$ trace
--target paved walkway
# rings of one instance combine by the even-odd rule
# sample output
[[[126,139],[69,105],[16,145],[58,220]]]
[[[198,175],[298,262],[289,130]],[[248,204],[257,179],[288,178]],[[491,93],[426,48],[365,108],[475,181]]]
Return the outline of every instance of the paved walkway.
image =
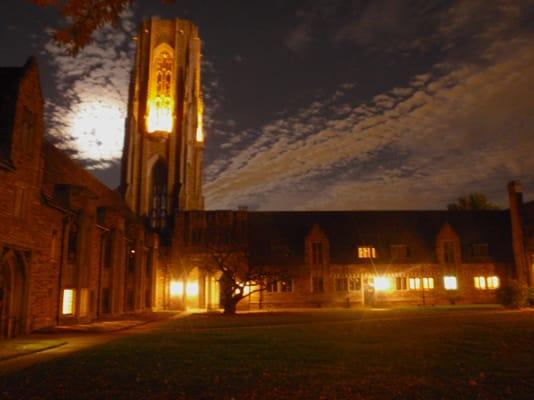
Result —
[[[152,331],[165,323],[171,318],[179,317],[184,314],[162,313],[147,315],[143,319],[139,315],[132,319],[125,319],[110,321],[100,321],[89,324],[82,324],[66,326],[59,326],[47,331],[32,334],[18,338],[0,341],[0,375],[42,362],[114,340],[126,336]]]

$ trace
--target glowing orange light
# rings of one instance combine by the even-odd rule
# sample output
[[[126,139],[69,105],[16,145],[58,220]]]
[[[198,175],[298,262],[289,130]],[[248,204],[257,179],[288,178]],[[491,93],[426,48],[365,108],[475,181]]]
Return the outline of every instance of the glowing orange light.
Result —
[[[204,140],[203,125],[203,109],[202,104],[200,99],[199,101],[199,108],[197,116],[197,120],[196,141],[199,142],[203,142]]]
[[[186,288],[186,292],[188,297],[194,297],[198,296],[199,292],[199,286],[198,281],[189,281],[191,282],[187,282]]]
[[[391,281],[388,277],[378,276],[373,278],[375,290],[380,291],[386,291],[390,289],[391,287]]]
[[[173,95],[174,73],[173,58],[170,52],[166,50],[156,56],[152,68],[150,82],[150,89],[147,104],[146,124],[148,133],[171,133],[173,129],[173,119],[174,100]]]
[[[166,96],[157,96],[154,98],[148,100],[147,130],[149,133],[162,132],[171,133],[173,128],[173,115],[172,111],[173,107],[173,103],[171,98]]]
[[[174,297],[179,296],[181,296],[183,293],[183,283],[180,281],[171,281],[170,284],[170,295]]]

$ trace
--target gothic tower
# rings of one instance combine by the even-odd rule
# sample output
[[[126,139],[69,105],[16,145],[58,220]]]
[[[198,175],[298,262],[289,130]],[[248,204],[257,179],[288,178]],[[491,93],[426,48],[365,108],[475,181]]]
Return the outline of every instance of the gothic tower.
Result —
[[[165,231],[175,211],[203,209],[202,181],[203,147],[201,79],[200,68],[201,42],[198,36],[198,28],[191,22],[184,20],[161,20],[153,18],[141,24],[137,42],[136,57],[131,79],[122,166],[121,190],[128,204],[135,213],[145,218],[153,229]]]

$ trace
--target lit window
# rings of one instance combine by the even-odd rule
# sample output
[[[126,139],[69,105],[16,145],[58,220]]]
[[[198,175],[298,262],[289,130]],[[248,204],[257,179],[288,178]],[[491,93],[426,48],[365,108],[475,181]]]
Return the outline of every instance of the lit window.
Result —
[[[203,125],[203,109],[202,102],[199,98],[199,101],[197,115],[197,120],[196,141],[198,142],[203,142],[204,140]]]
[[[170,295],[174,297],[179,296],[181,296],[183,293],[183,283],[179,281],[171,281],[170,284]]]
[[[475,288],[482,290],[489,289],[495,289],[499,288],[500,284],[499,278],[496,276],[491,276],[487,277],[481,276],[476,276],[478,277],[474,277],[474,284]]]
[[[423,278],[423,288],[426,289],[434,289],[434,279],[431,277],[425,278],[427,277]]]
[[[420,289],[421,283],[420,278],[409,278],[409,289],[411,290],[415,290]]]
[[[500,287],[500,282],[499,277],[495,276],[489,276],[491,277],[487,277],[487,285],[488,289],[496,289]]]
[[[391,286],[391,282],[389,278],[385,277],[374,277],[374,286],[375,290],[380,291],[385,291],[389,290]]]
[[[187,296],[192,297],[198,296],[199,292],[199,287],[198,282],[194,281],[196,282],[188,282],[186,286],[186,290]]]
[[[376,258],[376,249],[372,246],[359,246],[358,249],[358,258]]]
[[[70,315],[74,314],[74,304],[75,290],[73,289],[64,289],[63,292],[62,313],[64,315]]]
[[[447,290],[456,290],[457,288],[457,278],[453,276],[445,276],[444,279],[444,288]]]
[[[152,84],[150,96],[148,100],[147,129],[148,133],[159,132],[172,132],[173,126],[173,113],[174,103],[172,95],[173,75],[173,61],[171,56],[168,52],[164,51],[156,58],[154,67],[156,71]]]
[[[486,278],[482,276],[476,276],[478,277],[474,277],[474,284],[475,288],[480,289],[486,289]]]

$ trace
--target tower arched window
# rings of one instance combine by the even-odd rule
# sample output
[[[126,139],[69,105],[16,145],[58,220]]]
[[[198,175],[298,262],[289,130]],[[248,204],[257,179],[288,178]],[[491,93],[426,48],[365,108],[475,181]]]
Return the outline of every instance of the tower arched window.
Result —
[[[152,228],[158,230],[162,230],[166,228],[166,224],[168,212],[167,187],[167,169],[165,164],[162,160],[158,160],[152,170],[151,183],[152,181],[151,192],[150,223]]]
[[[152,80],[150,95],[148,105],[147,128],[148,132],[164,132],[171,133],[173,126],[173,101],[172,92],[173,70],[173,60],[171,54],[167,51],[162,51],[154,60],[154,72],[152,76]]]

